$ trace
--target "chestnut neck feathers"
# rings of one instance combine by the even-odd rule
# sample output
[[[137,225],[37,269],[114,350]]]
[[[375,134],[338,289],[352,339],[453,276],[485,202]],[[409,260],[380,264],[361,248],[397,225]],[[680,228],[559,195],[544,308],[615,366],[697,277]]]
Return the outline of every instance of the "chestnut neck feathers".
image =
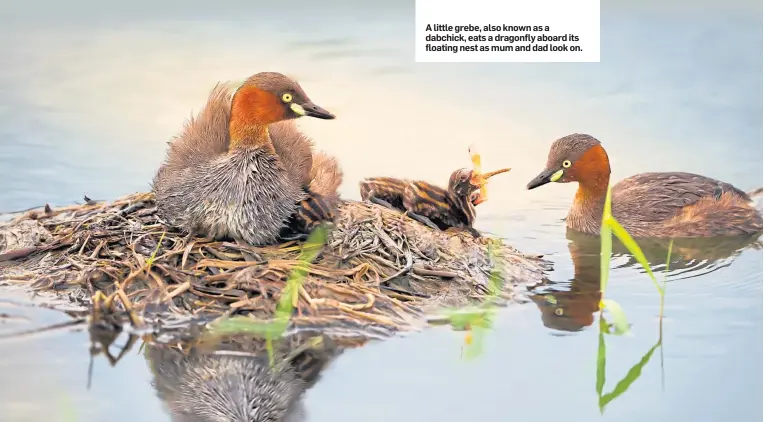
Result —
[[[232,100],[231,111],[231,116],[229,124],[230,142],[229,148],[232,150],[239,147],[266,147],[273,148],[267,126],[284,119],[284,112],[281,102],[274,94],[251,85],[244,85],[237,91]]]
[[[610,166],[608,157],[604,149],[601,144],[597,143],[584,152],[575,162],[573,166],[569,169],[567,177],[574,178],[579,184],[574,201],[574,205],[584,206],[591,209],[591,212],[598,212],[600,216],[602,212],[610,178]]]

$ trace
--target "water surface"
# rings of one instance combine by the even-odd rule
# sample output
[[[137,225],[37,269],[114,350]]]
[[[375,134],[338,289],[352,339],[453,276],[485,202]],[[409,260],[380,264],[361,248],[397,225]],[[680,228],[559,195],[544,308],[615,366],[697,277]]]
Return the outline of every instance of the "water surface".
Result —
[[[141,1],[104,6],[102,2],[33,0],[0,4],[0,105],[0,210],[22,209],[43,204],[66,205],[87,196],[104,200],[147,189],[169,140],[191,114],[199,109],[217,80],[240,80],[260,70],[277,70],[297,77],[314,101],[338,115],[336,121],[300,120],[300,125],[324,149],[339,157],[345,172],[342,194],[358,199],[357,181],[366,176],[389,175],[445,182],[452,170],[469,165],[466,146],[475,142],[484,154],[484,167],[512,167],[512,172],[493,181],[491,199],[480,207],[477,227],[502,236],[521,250],[547,253],[556,265],[549,284],[537,287],[532,301],[502,310],[481,359],[465,362],[459,358],[463,334],[442,327],[344,352],[305,398],[310,421],[379,420],[435,421],[494,420],[641,421],[645,420],[750,421],[762,420],[762,252],[746,243],[683,246],[671,266],[664,322],[663,374],[657,354],[644,369],[640,378],[600,416],[595,392],[597,251],[587,240],[568,235],[562,222],[576,187],[560,184],[526,192],[524,185],[543,168],[551,141],[572,132],[587,132],[599,138],[609,153],[615,180],[643,171],[684,170],[726,180],[746,190],[762,185],[762,16],[760,3],[744,0],[677,4],[607,2],[602,11],[602,63],[585,64],[413,64],[413,3],[400,0],[368,5],[341,1],[273,3],[188,1],[181,3]],[[169,421],[149,383],[151,376],[143,356],[134,351],[113,369],[103,358],[95,360],[93,386],[87,391],[87,332],[66,330],[6,343],[0,356],[0,400],[5,421],[53,420],[60,412],[59,396],[66,391],[82,421]],[[648,278],[625,256],[614,257],[608,295],[622,304],[632,324],[633,337],[608,338],[607,392],[658,339],[658,298]],[[3,302],[0,312],[28,316],[32,322],[0,322],[4,332],[67,319],[58,312],[15,307]],[[656,244],[651,261],[659,266],[666,253]],[[4,293],[5,299],[25,303],[25,295]]]

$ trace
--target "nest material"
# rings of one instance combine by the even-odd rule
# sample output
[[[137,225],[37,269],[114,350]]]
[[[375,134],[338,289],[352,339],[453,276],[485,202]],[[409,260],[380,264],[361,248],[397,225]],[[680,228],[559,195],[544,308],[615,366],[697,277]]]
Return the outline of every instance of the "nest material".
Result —
[[[129,195],[111,203],[92,202],[56,209],[31,210],[0,226],[0,283],[23,284],[37,290],[52,290],[89,304],[98,291],[120,298],[121,307],[127,312],[157,312],[188,315],[250,314],[257,318],[267,319],[272,316],[288,275],[297,262],[302,245],[293,241],[278,245],[259,247],[187,236],[164,225],[158,219],[152,192]],[[342,203],[336,225],[329,234],[327,244],[314,262],[307,266],[308,274],[299,292],[293,324],[315,329],[345,328],[353,331],[370,327],[393,331],[409,328],[422,321],[421,316],[432,307],[461,305],[482,299],[487,294],[491,270],[497,265],[502,269],[506,294],[511,294],[513,285],[539,282],[550,264],[538,256],[528,256],[494,238],[475,238],[462,232],[435,231],[397,212],[372,204],[349,201]]]

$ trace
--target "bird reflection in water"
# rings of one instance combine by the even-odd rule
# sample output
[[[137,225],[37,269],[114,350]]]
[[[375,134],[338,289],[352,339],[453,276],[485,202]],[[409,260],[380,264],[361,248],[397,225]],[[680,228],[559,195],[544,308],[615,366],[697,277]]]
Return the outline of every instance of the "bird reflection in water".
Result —
[[[589,236],[567,229],[566,236],[569,242],[569,249],[574,267],[574,274],[569,283],[561,283],[549,282],[535,287],[531,298],[541,312],[544,326],[558,331],[569,332],[580,331],[593,324],[601,297],[600,287],[600,237]],[[674,239],[669,267],[670,280],[696,277],[728,266],[742,251],[750,248],[757,250],[762,250],[761,232],[753,235],[719,238]],[[670,240],[666,239],[635,239],[643,251],[652,271],[656,273],[666,270],[666,261]],[[614,238],[613,245],[613,258],[619,260],[626,258],[624,262],[610,269],[631,268],[644,272],[641,266],[620,241]],[[611,273],[611,279],[617,282],[617,278]]]
[[[152,383],[159,397],[165,404],[174,422],[296,422],[306,420],[306,411],[302,402],[303,393],[317,383],[321,373],[333,359],[341,353],[342,345],[323,335],[300,333],[275,342],[272,357],[267,351],[264,340],[246,335],[230,336],[212,346],[208,344],[195,344],[182,351],[176,345],[157,344],[147,345],[145,354],[154,377]]]

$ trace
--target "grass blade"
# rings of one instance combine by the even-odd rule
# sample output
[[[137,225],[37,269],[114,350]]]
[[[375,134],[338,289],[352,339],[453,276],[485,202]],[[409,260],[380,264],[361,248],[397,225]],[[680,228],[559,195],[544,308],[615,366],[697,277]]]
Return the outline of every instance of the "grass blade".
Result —
[[[146,262],[146,267],[147,271],[152,268],[153,263],[156,259],[156,256],[160,248],[165,237],[166,232],[162,232],[162,234],[157,244],[156,248],[155,248]]]
[[[659,316],[661,320],[661,328],[662,326],[662,320],[664,313],[664,306],[665,296],[666,284],[668,277],[670,265],[671,261],[670,262],[673,246],[673,239],[671,239],[669,243],[666,261],[666,265],[664,273],[664,276],[662,284],[660,299],[660,305]]]
[[[666,280],[667,279],[670,265],[673,246],[673,238],[672,238],[669,243],[666,261],[665,271],[664,272],[664,284]]]
[[[497,297],[503,289],[505,281],[504,278],[504,269],[500,259],[499,258],[496,247],[493,243],[489,243],[487,249],[487,253],[493,265],[489,277],[489,297]]]
[[[604,296],[609,276],[609,268],[612,251],[612,237],[610,227],[607,223],[612,217],[611,214],[611,192],[608,186],[603,214],[603,218],[600,231],[601,246],[600,257],[600,290]]]
[[[650,277],[658,291],[662,294],[662,289],[653,273],[651,268],[642,250],[641,249],[631,236],[615,219],[611,218],[606,222],[612,231],[627,248],[634,257],[642,266]]]
[[[216,321],[210,325],[209,334],[213,336],[222,336],[232,334],[251,334],[263,336],[268,336],[272,334],[276,331],[274,325],[270,322],[260,321],[244,316],[235,316]]]
[[[599,399],[599,408],[602,415],[607,404],[625,392],[635,380],[641,376],[642,370],[649,361],[656,349],[662,345],[662,322],[665,285],[668,272],[673,241],[669,244],[666,269],[666,277],[664,277],[663,286],[659,285],[643,252],[631,236],[612,215],[611,190],[608,186],[600,232],[601,251],[600,262],[600,289],[602,296],[600,303],[600,324],[596,374],[596,389]],[[609,299],[604,299],[605,292],[609,276],[609,267],[612,250],[612,238],[614,234],[627,248],[649,275],[660,295],[660,315],[659,340],[628,372],[624,378],[618,382],[612,392],[602,395],[606,377],[606,353],[605,333],[610,333],[609,326],[604,317],[605,309],[609,312],[613,320],[613,334],[620,335],[629,332],[629,325],[625,313],[620,305],[616,301]]]
[[[602,397],[602,393],[606,378],[606,343],[605,345],[604,335],[607,330],[607,324],[601,314],[600,319],[599,340],[597,358],[596,383],[596,390],[598,397]]]
[[[641,359],[638,363],[633,366],[627,373],[622,380],[618,382],[612,392],[602,395],[599,400],[600,411],[603,412],[606,405],[624,393],[630,387],[633,382],[641,376],[642,370],[647,363],[648,363],[654,352],[661,344],[660,339]]]
[[[297,296],[300,287],[307,274],[307,265],[317,257],[325,244],[327,239],[327,231],[324,226],[320,226],[313,230],[303,246],[299,257],[298,262],[290,273],[276,310],[276,319],[279,320],[287,319],[291,316],[293,308],[293,304]]]
[[[613,326],[615,330],[612,334],[619,335],[623,335],[629,331],[629,324],[624,311],[620,304],[613,300],[609,299],[603,299],[602,302],[604,308],[609,312],[613,319]]]

